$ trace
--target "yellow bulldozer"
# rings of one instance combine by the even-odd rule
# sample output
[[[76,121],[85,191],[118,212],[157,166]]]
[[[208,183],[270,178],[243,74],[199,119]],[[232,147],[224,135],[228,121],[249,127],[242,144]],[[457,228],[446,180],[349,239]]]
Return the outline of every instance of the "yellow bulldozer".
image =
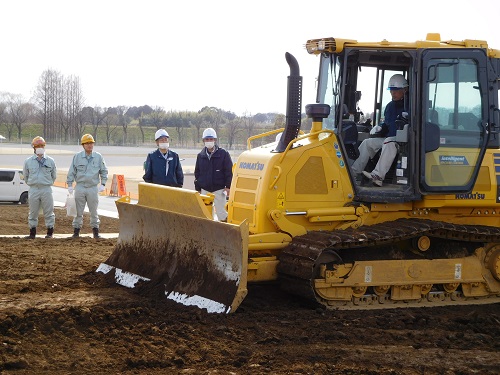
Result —
[[[284,290],[329,308],[377,308],[499,302],[500,292],[500,118],[498,98],[500,73],[500,50],[492,49],[482,40],[442,41],[439,34],[428,34],[425,40],[414,42],[362,42],[331,37],[306,41],[307,52],[320,58],[316,102],[305,106],[306,118],[302,117],[302,80],[297,59],[286,53],[289,69],[285,128],[280,139],[275,141],[272,131],[249,138],[248,149],[237,158],[227,204],[227,223],[213,221],[212,197],[195,191],[143,183],[139,184],[139,200],[135,205],[126,197],[118,201],[120,232],[115,251],[97,270],[114,276],[117,283],[132,288],[159,287],[168,299],[220,313],[234,313],[246,295],[248,283],[277,281]],[[395,136],[391,138],[397,153],[384,179],[376,184],[353,169],[363,141],[371,137],[370,130],[384,123],[384,108],[391,100],[388,82],[396,74],[402,75],[408,84],[405,96],[405,121],[400,121]],[[377,161],[375,154],[363,171],[370,173]],[[299,128],[311,126],[305,133]]]

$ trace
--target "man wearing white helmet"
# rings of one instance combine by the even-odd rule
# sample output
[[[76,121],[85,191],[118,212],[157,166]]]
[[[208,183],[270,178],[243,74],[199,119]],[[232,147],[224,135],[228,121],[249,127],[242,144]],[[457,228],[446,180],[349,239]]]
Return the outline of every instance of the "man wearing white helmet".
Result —
[[[390,79],[388,85],[392,99],[386,106],[384,113],[384,122],[374,127],[370,132],[370,138],[365,139],[359,147],[359,151],[360,155],[351,167],[353,171],[356,175],[361,173],[365,176],[372,180],[373,184],[377,186],[381,186],[386,174],[391,166],[397,153],[397,146],[395,142],[397,127],[396,120],[400,117],[407,117],[409,110],[405,99],[405,95],[408,89],[408,83],[402,74],[395,74]],[[364,171],[369,159],[373,158],[380,149],[382,149],[380,157],[375,169],[371,172]]]
[[[51,187],[55,182],[57,175],[56,165],[54,159],[45,154],[45,150],[46,142],[42,137],[38,136],[33,139],[32,144],[34,151],[34,155],[25,160],[23,170],[24,179],[29,188],[28,198],[29,206],[28,224],[30,228],[30,235],[24,238],[33,240],[36,236],[36,232],[40,207],[42,208],[47,232],[45,238],[53,238],[55,220],[53,196]]]
[[[73,238],[78,238],[83,224],[83,216],[85,205],[87,205],[90,213],[90,225],[92,228],[93,238],[97,239],[101,238],[99,231],[100,220],[97,211],[99,200],[98,194],[104,191],[108,176],[108,170],[103,157],[100,153],[93,150],[95,141],[91,134],[84,134],[81,138],[82,151],[74,155],[67,176],[68,191],[71,195],[74,191],[77,214],[72,223],[74,230]],[[77,182],[74,190],[73,188],[73,182]]]
[[[155,140],[158,147],[155,151],[151,152],[147,155],[147,159],[145,163],[145,173],[143,177],[145,182],[169,186],[176,187],[183,187],[184,176],[179,157],[177,153],[169,149],[169,136],[166,130],[160,129],[155,132]]]
[[[205,146],[197,156],[194,173],[195,177],[195,189],[203,194],[211,193],[214,194],[214,205],[217,216],[220,221],[226,222],[228,214],[225,208],[226,202],[226,197],[229,193],[232,179],[232,161],[229,152],[220,147],[216,144],[217,136],[215,130],[211,128],[206,128],[203,133],[202,138]]]

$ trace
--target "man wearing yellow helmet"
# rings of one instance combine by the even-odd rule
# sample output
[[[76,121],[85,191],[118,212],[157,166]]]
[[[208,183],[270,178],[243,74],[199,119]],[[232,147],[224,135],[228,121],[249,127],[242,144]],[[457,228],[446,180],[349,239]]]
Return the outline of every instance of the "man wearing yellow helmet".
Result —
[[[86,203],[90,213],[90,225],[92,228],[94,238],[102,238],[99,234],[99,227],[100,221],[97,210],[99,200],[98,193],[104,191],[108,176],[108,171],[103,157],[100,153],[93,151],[95,141],[91,134],[84,134],[81,138],[81,143],[84,150],[74,155],[72,162],[68,171],[67,179],[68,191],[71,195],[74,190],[77,214],[72,223],[74,230],[73,238],[78,238],[80,234],[80,230],[83,223],[83,214]],[[73,182],[77,183],[73,190]]]
[[[26,183],[29,187],[28,199],[29,207],[28,223],[30,228],[30,233],[25,239],[35,239],[39,212],[41,206],[44,216],[45,224],[47,231],[45,238],[53,238],[55,220],[53,196],[51,187],[55,181],[57,176],[57,171],[54,159],[45,154],[45,150],[46,142],[42,137],[38,136],[33,139],[32,144],[34,151],[34,155],[26,159],[24,163],[23,172]]]

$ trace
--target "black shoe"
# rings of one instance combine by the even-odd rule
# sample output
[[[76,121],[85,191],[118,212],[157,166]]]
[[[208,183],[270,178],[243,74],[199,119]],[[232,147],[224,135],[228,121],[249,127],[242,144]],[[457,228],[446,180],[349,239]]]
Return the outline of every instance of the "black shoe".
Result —
[[[36,227],[32,227],[34,228],[30,228],[30,234],[27,236],[23,238],[25,239],[35,239],[36,237]]]
[[[93,237],[94,239],[98,239],[102,238],[99,234],[99,228],[94,228],[92,229],[93,233]]]
[[[48,228],[47,229],[47,233],[45,237],[46,238],[53,238],[54,230],[54,228],[52,227]]]
[[[80,232],[80,228],[74,228],[74,235],[73,233],[72,238],[79,238]]]

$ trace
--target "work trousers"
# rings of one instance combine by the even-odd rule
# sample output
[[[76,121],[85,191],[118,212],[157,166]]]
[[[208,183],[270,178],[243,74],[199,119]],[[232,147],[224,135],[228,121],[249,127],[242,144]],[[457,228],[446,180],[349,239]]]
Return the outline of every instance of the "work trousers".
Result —
[[[354,174],[359,174],[363,172],[369,160],[374,157],[377,152],[386,144],[392,144],[397,152],[396,144],[393,142],[396,137],[389,137],[385,138],[367,138],[360,144],[359,149],[359,156],[357,160],[352,164],[351,168]],[[389,162],[389,159],[392,153],[392,147],[389,147],[384,158],[381,156],[378,163],[381,163],[380,173],[386,174],[392,163],[396,154],[395,152]],[[385,169],[386,164],[389,163],[389,168]],[[382,178],[384,176],[378,175]],[[386,172],[383,172],[384,168]]]
[[[29,208],[28,223],[30,228],[36,228],[38,225],[38,218],[40,209],[41,207],[44,215],[45,226],[48,228],[53,228],[55,223],[55,219],[53,198],[51,186],[32,186],[29,188],[28,197]]]
[[[73,228],[81,228],[83,223],[83,215],[86,203],[90,213],[90,226],[93,228],[99,228],[100,220],[97,211],[99,199],[98,196],[98,190],[97,186],[87,187],[82,186],[77,184],[74,191],[77,215],[72,222]]]
[[[380,157],[375,168],[372,172],[372,174],[379,176],[383,181],[390,168],[393,163],[398,151],[397,143],[393,141],[390,141],[383,144]]]
[[[356,160],[352,165],[351,168],[355,174],[359,174],[363,172],[369,160],[374,157],[377,152],[382,148],[384,142],[384,138],[367,138],[360,144],[359,149],[359,156]]]

